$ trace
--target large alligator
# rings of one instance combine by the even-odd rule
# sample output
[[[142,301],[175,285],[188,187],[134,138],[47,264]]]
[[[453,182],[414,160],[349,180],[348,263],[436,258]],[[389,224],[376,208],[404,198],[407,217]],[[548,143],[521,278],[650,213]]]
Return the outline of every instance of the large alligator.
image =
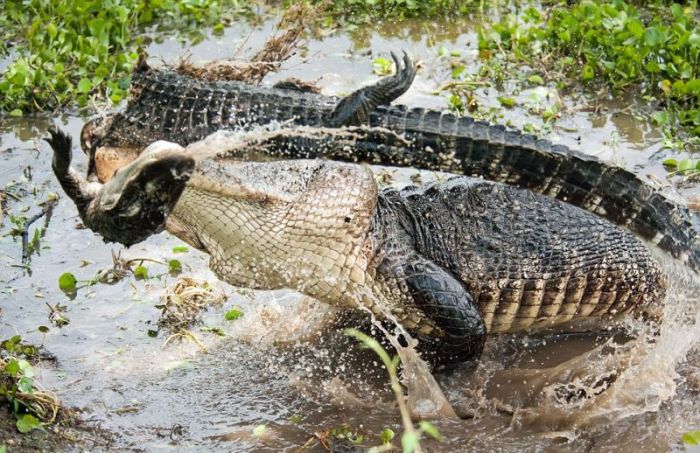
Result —
[[[163,228],[211,256],[210,267],[220,278],[235,285],[261,289],[291,288],[327,303],[371,310],[379,318],[393,318],[439,353],[440,360],[469,360],[481,354],[486,332],[506,332],[550,326],[591,317],[611,317],[633,311],[653,319],[663,300],[665,279],[649,251],[635,236],[582,209],[519,188],[462,176],[420,188],[379,190],[367,166],[322,160],[302,160],[267,162],[242,162],[235,156],[276,146],[283,139],[305,144],[328,134],[293,129],[273,132],[243,142],[239,135],[221,133],[187,148],[169,142],[157,141],[105,183],[88,182],[71,167],[71,139],[56,130],[49,141],[54,150],[53,168],[66,193],[74,200],[85,224],[108,239],[130,245]]]
[[[206,82],[166,70],[153,70],[142,59],[134,74],[131,98],[125,111],[87,122],[81,135],[81,144],[90,157],[89,178],[96,179],[95,157],[102,157],[100,180],[105,180],[117,168],[134,159],[145,146],[157,140],[168,140],[184,146],[221,129],[240,129],[276,121],[315,126],[334,126],[364,122],[370,127],[350,131],[342,129],[303,141],[280,135],[277,145],[264,147],[266,157],[321,157],[378,164],[413,167],[481,177],[521,187],[559,199],[592,212],[626,228],[700,271],[700,218],[681,203],[668,197],[633,173],[590,156],[530,135],[445,112],[385,105],[406,90],[415,76],[415,68],[406,56],[402,65],[395,56],[397,75],[358,91],[342,102],[335,98],[289,89],[256,87],[237,82]]]

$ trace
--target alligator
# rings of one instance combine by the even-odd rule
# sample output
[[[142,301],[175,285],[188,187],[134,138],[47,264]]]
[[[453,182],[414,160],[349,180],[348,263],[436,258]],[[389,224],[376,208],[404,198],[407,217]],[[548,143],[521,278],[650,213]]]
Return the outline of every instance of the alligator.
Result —
[[[258,158],[322,158],[396,166],[407,166],[483,178],[516,186],[559,199],[599,215],[649,241],[683,261],[696,270],[700,270],[700,219],[679,200],[674,200],[628,170],[608,164],[592,156],[514,130],[446,112],[386,105],[407,89],[415,75],[415,66],[405,54],[402,62],[393,54],[398,73],[341,100],[310,92],[284,88],[251,86],[240,82],[208,82],[181,75],[173,71],[151,69],[142,58],[134,72],[131,98],[125,111],[88,121],[81,134],[81,145],[90,157],[87,179],[104,181],[118,168],[133,160],[144,147],[157,140],[167,140],[184,146],[199,140],[220,129],[244,129],[271,122],[281,122],[332,127],[362,123],[364,127],[325,133],[300,140],[280,134],[275,146],[267,146]],[[96,157],[103,159],[99,166],[95,164]],[[98,167],[104,169],[101,175],[95,174]]]
[[[541,328],[587,318],[607,318],[632,312],[652,320],[657,319],[665,291],[665,278],[646,246],[628,232],[580,208],[508,185],[460,175],[422,188],[379,189],[369,166],[314,159],[247,162],[235,157],[278,142],[282,137],[294,137],[302,143],[317,135],[290,129],[265,133],[248,140],[235,133],[220,133],[186,148],[172,142],[158,141],[114,174],[106,183],[89,182],[71,167],[71,138],[55,129],[48,140],[54,150],[53,170],[65,191],[75,203],[84,224],[109,240],[130,245],[163,228],[210,256],[210,266],[219,278],[232,284],[257,289],[291,288],[326,303],[368,310],[381,319],[396,320],[443,362],[453,363],[477,359],[483,348],[486,334]]]
[[[334,127],[358,125],[367,123],[369,115],[376,107],[389,104],[408,90],[416,76],[416,67],[405,51],[402,59],[392,52],[397,71],[393,76],[383,78],[376,83],[359,89],[341,99],[321,95],[300,84],[287,79],[271,87],[254,86],[238,81],[205,81],[170,70],[154,70],[147,64],[145,54],[141,55],[133,73],[129,100],[125,111],[105,116],[99,116],[87,122],[81,133],[81,145],[90,157],[98,147],[116,148],[121,154],[134,150],[140,150],[157,140],[166,140],[186,145],[202,139],[220,129],[239,130],[273,122],[285,122],[303,125]],[[89,167],[94,173],[95,165],[91,159]]]

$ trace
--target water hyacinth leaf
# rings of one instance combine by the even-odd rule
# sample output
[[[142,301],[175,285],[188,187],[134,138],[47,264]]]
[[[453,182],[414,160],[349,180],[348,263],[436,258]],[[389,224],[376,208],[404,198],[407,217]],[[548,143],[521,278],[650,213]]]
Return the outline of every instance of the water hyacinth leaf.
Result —
[[[16,426],[19,432],[24,434],[43,427],[42,423],[35,417],[30,414],[24,414],[18,416]]]
[[[225,313],[225,319],[229,321],[237,320],[243,316],[243,311],[237,308],[233,308]]]
[[[429,422],[425,421],[421,421],[419,424],[420,429],[428,435],[433,438],[437,440],[442,440],[442,436],[434,425]]]
[[[391,74],[393,65],[391,61],[385,58],[380,57],[373,60],[373,71],[378,75],[386,75]]]
[[[49,332],[49,327],[48,327],[44,325],[39,325],[37,329],[40,333],[44,333],[44,334]]]
[[[32,378],[30,377],[24,376],[18,381],[17,386],[18,390],[23,393],[28,394],[32,394],[34,389],[34,383]]]
[[[380,437],[382,444],[389,444],[393,440],[395,436],[395,432],[389,428],[386,428],[382,430]]]
[[[136,267],[133,271],[134,275],[137,280],[143,280],[148,279],[148,270],[145,266],[141,265]]]
[[[696,431],[691,431],[684,433],[682,437],[682,441],[687,445],[694,446],[700,446],[700,430],[694,430]]]
[[[78,86],[78,91],[81,93],[86,94],[90,91],[92,87],[92,83],[89,79],[85,78],[84,78],[79,81]]]
[[[414,452],[419,443],[419,437],[418,433],[406,431],[402,434],[401,441],[403,453],[410,453]]]
[[[19,362],[15,359],[11,359],[5,366],[5,370],[4,368],[5,373],[13,377],[17,376],[20,370]]]
[[[76,289],[77,280],[73,274],[66,272],[61,275],[58,280],[59,288],[64,292],[74,292]]]
[[[176,259],[172,259],[168,261],[168,265],[169,271],[171,274],[175,273],[180,273],[182,270],[182,266],[180,261]]]
[[[680,161],[679,160],[677,167],[678,171],[682,173],[684,173],[694,169],[695,167],[695,163],[693,160],[689,159],[684,159]]]
[[[582,72],[582,80],[584,81],[588,81],[592,80],[595,76],[595,72],[592,66],[588,65],[584,65]]]
[[[678,166],[678,162],[677,159],[673,158],[667,158],[662,161],[662,164],[669,167],[674,167],[674,168]]]
[[[175,246],[172,248],[172,252],[175,253],[185,253],[189,251],[188,247],[183,245],[178,245],[180,246]]]
[[[528,81],[533,84],[540,85],[544,85],[544,81],[542,77],[536,74],[535,74],[528,76]]]
[[[505,107],[507,108],[511,108],[515,106],[515,101],[513,98],[507,97],[498,96],[497,98],[500,104]]]

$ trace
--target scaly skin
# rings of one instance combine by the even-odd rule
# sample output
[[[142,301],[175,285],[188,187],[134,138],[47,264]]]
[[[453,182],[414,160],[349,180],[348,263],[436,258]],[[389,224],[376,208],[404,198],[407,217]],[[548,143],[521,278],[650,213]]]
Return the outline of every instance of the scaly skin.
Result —
[[[658,245],[696,270],[700,270],[700,218],[680,201],[671,199],[633,173],[590,156],[530,135],[449,113],[416,108],[377,106],[368,117],[370,127],[350,132],[344,130],[306,138],[280,136],[275,144],[271,142],[255,158],[278,157],[291,158],[320,157],[357,162],[412,167],[480,177],[524,188],[562,200],[603,217]],[[145,146],[160,139],[176,142],[184,146],[221,129],[246,128],[275,121],[287,121],[314,126],[324,126],[339,100],[313,93],[251,86],[235,82],[205,82],[167,71],[155,71],[143,65],[135,72],[131,98],[126,111],[87,123],[81,136],[82,147],[91,155],[90,173],[94,175],[97,167],[104,169],[99,180],[106,181],[116,169],[134,159]],[[400,74],[386,80],[379,91],[387,94],[387,99],[408,88],[413,76],[410,61],[405,61]],[[102,162],[95,164],[95,155],[102,156]]]
[[[460,361],[479,356],[486,332],[507,332],[556,325],[576,319],[611,316],[636,311],[654,317],[663,298],[665,283],[662,274],[644,246],[630,234],[578,208],[510,186],[460,176],[422,189],[378,190],[370,169],[356,165],[316,160],[241,162],[234,157],[238,152],[250,152],[291,132],[285,131],[243,142],[237,135],[220,134],[186,149],[172,143],[158,142],[121,170],[104,186],[85,213],[87,223],[108,239],[124,234],[122,223],[104,221],[114,213],[102,211],[102,200],[118,196],[128,214],[126,192],[141,211],[151,204],[173,206],[164,225],[170,232],[210,255],[210,267],[220,278],[235,285],[261,289],[291,288],[329,304],[368,309],[381,318],[392,317],[440,350],[441,357]],[[188,180],[181,194],[172,194],[167,203],[129,190],[133,182],[153,179],[154,161],[175,168],[178,180]],[[161,227],[131,214],[131,230],[158,231]],[[54,145],[61,169],[66,169],[66,150]],[[185,162],[195,162],[191,176],[180,170]],[[52,141],[65,147],[65,141]]]

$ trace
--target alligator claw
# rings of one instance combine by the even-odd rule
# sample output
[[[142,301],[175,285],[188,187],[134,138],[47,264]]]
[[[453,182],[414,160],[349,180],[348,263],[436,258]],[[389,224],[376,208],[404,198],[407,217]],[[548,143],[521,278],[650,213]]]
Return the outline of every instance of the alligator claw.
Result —
[[[54,150],[54,154],[52,164],[55,173],[67,174],[72,160],[72,138],[67,134],[55,126],[51,126],[48,130],[50,137],[43,138],[52,148]]]
[[[382,79],[375,84],[359,89],[340,100],[327,124],[332,127],[355,125],[366,123],[372,111],[382,105],[388,105],[407,91],[415,79],[417,67],[404,50],[403,55],[403,66],[401,59],[393,52],[389,52],[396,66],[396,71],[394,75]]]

